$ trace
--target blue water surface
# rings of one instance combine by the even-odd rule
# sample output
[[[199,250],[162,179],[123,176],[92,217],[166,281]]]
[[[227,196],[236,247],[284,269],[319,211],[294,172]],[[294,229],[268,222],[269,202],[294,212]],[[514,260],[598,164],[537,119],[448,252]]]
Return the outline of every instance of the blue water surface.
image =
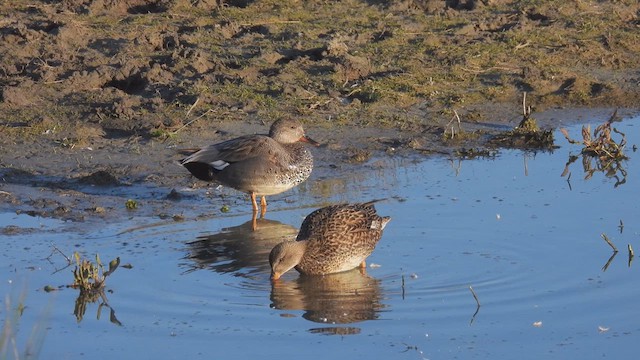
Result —
[[[626,155],[615,178],[599,171],[585,173],[579,145],[570,145],[556,132],[557,149],[552,152],[499,151],[494,157],[455,161],[444,157],[374,159],[341,178],[312,178],[283,201],[272,203],[257,232],[250,231],[249,215],[198,217],[186,216],[185,220],[130,217],[118,223],[96,223],[80,231],[63,221],[0,213],[0,227],[15,225],[32,230],[0,236],[2,289],[6,295],[2,318],[15,314],[16,303],[25,306],[16,328],[19,351],[36,337],[30,331],[34,325],[43,327],[39,357],[45,359],[109,358],[114,359],[277,359],[281,358],[328,359],[558,359],[631,358],[637,355],[640,336],[640,264],[628,257],[628,246],[640,250],[639,163],[632,146],[640,141],[639,120],[636,116],[613,125],[627,135]],[[317,207],[330,203],[387,199],[376,204],[379,214],[393,217],[372,257],[365,275],[356,271],[314,279],[304,278],[291,271],[275,286],[269,281],[268,252],[277,242],[294,237],[304,217]],[[89,302],[80,322],[74,314],[78,290],[65,288],[45,293],[44,287],[71,283],[72,269],[54,247],[70,256],[76,250],[91,260],[97,252],[104,263],[119,256],[122,266],[107,279],[107,306]],[[616,256],[601,236],[605,234],[619,250]],[[580,125],[568,128],[573,138],[580,138]],[[566,164],[572,155],[579,157],[562,177]],[[595,126],[602,120],[586,118]]]

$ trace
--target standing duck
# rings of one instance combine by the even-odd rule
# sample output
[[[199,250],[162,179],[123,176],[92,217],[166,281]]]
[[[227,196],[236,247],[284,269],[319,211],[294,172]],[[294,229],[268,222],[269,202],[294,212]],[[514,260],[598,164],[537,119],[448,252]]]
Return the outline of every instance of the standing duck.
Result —
[[[313,166],[313,159],[311,154],[301,142],[306,142],[318,147],[318,143],[305,135],[302,125],[298,121],[291,119],[279,119],[272,124],[268,135],[247,135],[208,146],[181,160],[181,164],[197,178],[206,181],[213,181],[249,194],[252,201],[254,220],[258,211],[256,196],[261,196],[261,218],[266,213],[267,205],[265,196],[277,194],[290,189],[303,182],[310,176]]]
[[[378,216],[374,206],[375,200],[365,203],[333,205],[316,210],[305,218],[295,241],[285,241],[275,246],[270,253],[271,277],[275,280],[292,268],[303,274],[314,275],[322,275],[350,270],[359,266],[363,269],[366,265],[365,259],[371,254],[382,235],[383,230],[391,218]]]

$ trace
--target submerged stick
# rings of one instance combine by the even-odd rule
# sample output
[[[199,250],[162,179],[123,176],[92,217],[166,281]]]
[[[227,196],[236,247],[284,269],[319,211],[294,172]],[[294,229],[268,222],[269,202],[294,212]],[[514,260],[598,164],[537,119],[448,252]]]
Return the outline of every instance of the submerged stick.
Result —
[[[613,250],[616,254],[618,251],[618,250],[614,244],[611,241],[606,234],[602,233],[601,236],[605,241]]]
[[[605,272],[611,264],[613,260],[619,252],[615,251],[613,253],[602,268],[602,271]]]
[[[65,254],[52,243],[51,245],[53,248],[53,252],[58,252],[60,254],[67,260],[68,264],[71,264],[72,262],[72,260]]]
[[[469,286],[469,288],[477,304],[478,309],[481,305],[477,296],[473,288],[471,287],[473,286]]]
[[[632,267],[631,266],[634,256],[634,251],[631,245],[632,244],[628,244],[628,267]]]
[[[475,300],[477,305],[476,310],[472,316],[471,320],[470,321],[470,326],[472,325],[475,319],[475,318],[479,311],[481,305],[477,296],[471,285],[470,284],[469,288]]]

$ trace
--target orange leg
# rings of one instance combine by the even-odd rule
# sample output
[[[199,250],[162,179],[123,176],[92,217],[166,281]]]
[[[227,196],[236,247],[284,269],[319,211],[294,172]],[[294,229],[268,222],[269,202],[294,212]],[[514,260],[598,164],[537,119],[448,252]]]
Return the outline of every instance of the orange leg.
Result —
[[[267,197],[263,196],[261,198],[261,218],[263,218],[266,213],[267,209],[267,205],[266,198]]]
[[[364,276],[366,276],[366,262],[367,261],[363,260],[360,265],[359,268],[360,273]]]
[[[252,230],[255,231],[257,230],[257,212],[253,212],[252,215]]]
[[[256,201],[256,197],[255,193],[251,192],[250,195],[252,202],[253,211],[254,215],[258,212],[258,206]]]

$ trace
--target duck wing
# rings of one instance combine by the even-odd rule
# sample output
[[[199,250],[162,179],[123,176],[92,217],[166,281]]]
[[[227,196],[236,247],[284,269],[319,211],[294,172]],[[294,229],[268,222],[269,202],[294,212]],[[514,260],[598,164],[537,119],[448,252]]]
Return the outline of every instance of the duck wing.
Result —
[[[219,143],[207,146],[185,158],[180,162],[183,164],[195,162],[211,164],[216,170],[221,170],[231,163],[240,162],[260,156],[266,153],[273,144],[274,140],[267,136],[261,135],[248,135],[229,140]]]
[[[375,200],[367,203],[333,205],[319,209],[313,212],[306,217],[302,224],[296,240],[305,240],[313,238],[318,239],[324,239],[329,237],[333,234],[354,234],[362,232],[368,232],[372,230],[382,230],[387,220],[377,215],[374,205]]]

